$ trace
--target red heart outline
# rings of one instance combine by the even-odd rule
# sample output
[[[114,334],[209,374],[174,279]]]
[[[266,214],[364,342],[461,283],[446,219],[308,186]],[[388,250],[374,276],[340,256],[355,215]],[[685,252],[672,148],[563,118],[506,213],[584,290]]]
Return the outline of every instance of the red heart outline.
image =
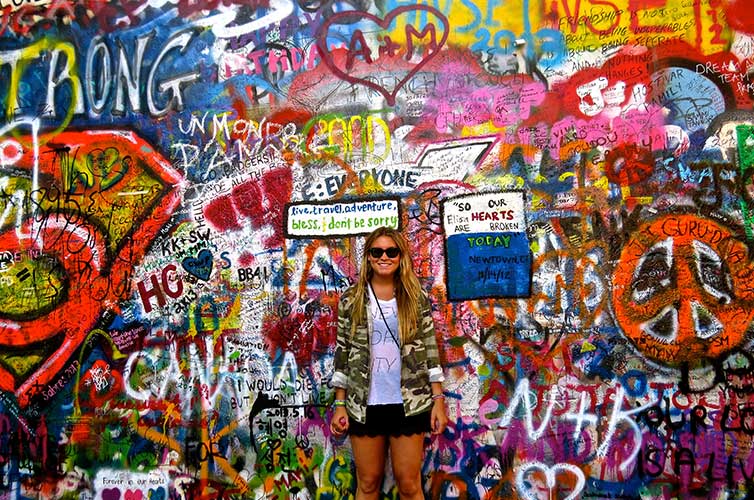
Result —
[[[440,52],[449,35],[449,23],[447,19],[440,11],[433,7],[425,5],[418,5],[412,6],[408,5],[399,7],[390,12],[386,17],[382,19],[368,12],[362,11],[346,11],[338,13],[326,20],[319,28],[316,35],[317,39],[316,44],[321,58],[328,68],[339,78],[353,84],[361,84],[378,92],[384,96],[389,106],[394,106],[397,93],[407,81]],[[426,11],[440,19],[444,25],[443,35],[437,46],[437,50],[428,55],[423,56],[422,60],[413,68],[395,86],[392,92],[388,92],[384,87],[365,79],[352,77],[336,66],[331,53],[327,47],[327,38],[329,27],[343,18],[352,18],[357,15],[372,21],[384,30],[389,26],[393,19],[407,11]]]

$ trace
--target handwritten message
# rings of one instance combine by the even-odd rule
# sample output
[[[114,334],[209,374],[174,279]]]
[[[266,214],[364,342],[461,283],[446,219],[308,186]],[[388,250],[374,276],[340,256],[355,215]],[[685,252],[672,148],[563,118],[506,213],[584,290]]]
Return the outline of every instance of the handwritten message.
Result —
[[[446,236],[446,257],[448,297],[452,300],[466,300],[493,297],[522,297],[530,295],[531,267],[531,254],[526,232],[523,192],[514,191],[464,195],[444,200],[442,206],[444,228]]]
[[[94,482],[96,492],[95,500],[119,500],[123,498],[166,499],[168,495],[169,478],[162,472],[137,473],[108,469],[101,469],[95,477]]]
[[[327,238],[347,236],[369,233],[378,227],[384,226],[398,229],[400,222],[400,204],[398,198],[386,198],[377,200],[331,203],[298,203],[286,205],[285,222],[286,238]]]

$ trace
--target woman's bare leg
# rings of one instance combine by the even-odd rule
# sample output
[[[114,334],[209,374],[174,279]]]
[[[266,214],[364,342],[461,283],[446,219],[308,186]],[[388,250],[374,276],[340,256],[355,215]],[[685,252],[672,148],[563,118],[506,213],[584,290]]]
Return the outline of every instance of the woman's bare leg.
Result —
[[[356,500],[373,500],[378,499],[383,478],[385,465],[387,440],[384,436],[371,437],[369,436],[350,436],[356,468],[357,476],[357,489]]]
[[[410,436],[406,436],[390,437],[390,447],[393,470],[401,500],[424,500],[421,479],[421,469],[423,454],[424,434],[415,434]]]

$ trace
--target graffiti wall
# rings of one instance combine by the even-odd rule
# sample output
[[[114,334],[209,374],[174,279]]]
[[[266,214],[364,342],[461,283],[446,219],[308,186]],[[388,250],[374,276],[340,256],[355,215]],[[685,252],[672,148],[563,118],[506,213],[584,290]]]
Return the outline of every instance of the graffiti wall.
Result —
[[[365,235],[380,225],[398,228],[410,239],[415,267],[430,298],[446,378],[444,388],[451,424],[443,434],[426,438],[422,486],[430,499],[745,499],[754,496],[754,261],[754,16],[747,0],[211,0],[0,0],[0,499],[350,499],[357,482],[349,443],[329,434],[335,316],[339,295],[356,279]],[[380,498],[398,499],[390,469]]]

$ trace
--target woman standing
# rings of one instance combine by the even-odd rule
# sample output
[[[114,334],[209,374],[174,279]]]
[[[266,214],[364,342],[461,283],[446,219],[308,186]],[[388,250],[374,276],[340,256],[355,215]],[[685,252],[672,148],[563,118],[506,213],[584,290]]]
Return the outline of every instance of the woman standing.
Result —
[[[401,500],[423,500],[421,480],[424,434],[429,431],[438,434],[444,431],[447,421],[442,385],[444,379],[439,357],[429,303],[414,272],[407,242],[399,231],[381,226],[367,237],[358,282],[342,294],[338,309],[337,340],[332,381],[335,388],[335,407],[330,425],[331,431],[336,436],[350,433],[357,476],[357,500],[377,499],[383,479],[387,451],[389,446],[393,470]]]

